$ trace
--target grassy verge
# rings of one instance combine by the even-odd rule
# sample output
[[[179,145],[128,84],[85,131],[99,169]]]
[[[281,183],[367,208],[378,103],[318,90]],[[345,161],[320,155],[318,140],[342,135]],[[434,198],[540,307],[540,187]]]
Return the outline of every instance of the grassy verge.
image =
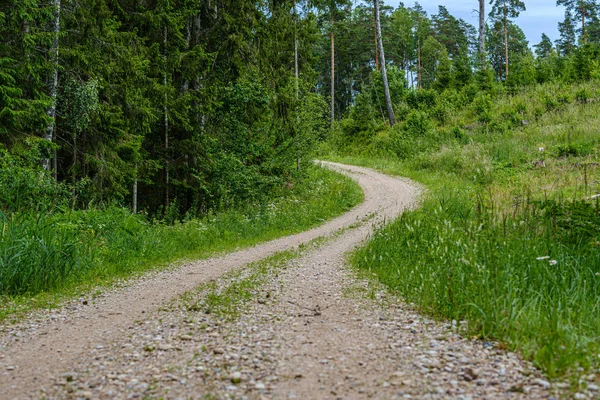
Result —
[[[39,214],[13,215],[0,222],[0,320],[35,307],[46,306],[96,286],[109,283],[119,278],[136,274],[185,258],[206,258],[218,252],[225,252],[308,229],[344,212],[362,200],[362,192],[356,183],[348,178],[321,168],[313,167],[303,182],[267,204],[253,205],[241,210],[234,210],[172,225],[147,222],[143,217],[132,215],[125,210],[118,208],[60,213],[49,215]]]
[[[563,100],[554,102],[548,96],[555,88],[538,88],[513,96],[498,97],[488,108],[489,121],[472,130],[445,136],[449,125],[439,124],[429,138],[420,137],[415,140],[429,143],[408,157],[382,152],[382,142],[392,145],[394,132],[379,132],[366,147],[371,153],[348,150],[329,152],[329,159],[377,168],[381,171],[410,177],[427,185],[429,191],[420,209],[406,214],[377,233],[369,244],[355,253],[353,259],[355,266],[372,272],[384,283],[428,314],[441,319],[466,320],[470,334],[497,340],[531,360],[551,377],[569,378],[575,389],[585,389],[586,383],[578,379],[583,375],[596,380],[600,374],[600,204],[594,196],[600,192],[600,106],[595,83],[590,88],[566,87],[555,93]],[[493,130],[493,125],[507,119],[515,109],[519,109],[519,119],[531,119],[500,131]],[[472,108],[456,112],[449,123],[468,124],[479,118]]]

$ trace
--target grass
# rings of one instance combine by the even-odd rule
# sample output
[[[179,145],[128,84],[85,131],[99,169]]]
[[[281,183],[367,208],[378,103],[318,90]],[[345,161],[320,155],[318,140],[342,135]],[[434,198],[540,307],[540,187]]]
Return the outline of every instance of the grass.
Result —
[[[250,205],[244,209],[228,211],[170,225],[157,222],[152,223],[121,208],[111,208],[107,210],[68,211],[64,213],[9,215],[0,224],[0,320],[11,317],[35,307],[50,306],[65,297],[70,297],[98,286],[108,284],[120,278],[142,273],[153,268],[162,267],[182,258],[208,258],[216,253],[230,251],[308,229],[340,214],[362,201],[362,192],[356,183],[349,179],[325,169],[313,167],[303,182],[267,204]]]
[[[600,372],[600,204],[591,198],[600,192],[600,86],[597,82],[571,86],[551,85],[534,87],[514,95],[498,95],[488,106],[485,123],[474,105],[454,110],[444,123],[439,123],[430,137],[404,138],[408,142],[416,139],[415,151],[408,156],[394,154],[394,130],[384,130],[373,135],[370,142],[342,148],[324,146],[328,159],[375,168],[387,173],[406,176],[425,184],[428,190],[421,208],[407,213],[378,232],[368,244],[353,255],[354,265],[375,275],[380,281],[428,314],[440,319],[466,320],[468,333],[479,337],[498,340],[510,349],[519,351],[552,378],[570,380],[575,390],[585,389],[581,375]]]
[[[286,251],[277,253],[260,261],[252,263],[242,269],[231,271],[217,281],[207,282],[195,290],[184,295],[176,301],[188,311],[200,312],[214,315],[222,320],[231,322],[237,320],[252,299],[258,296],[261,287],[268,281],[269,277],[275,274],[286,266],[288,262],[299,255],[300,250],[296,251]],[[270,297],[270,292],[264,295]]]

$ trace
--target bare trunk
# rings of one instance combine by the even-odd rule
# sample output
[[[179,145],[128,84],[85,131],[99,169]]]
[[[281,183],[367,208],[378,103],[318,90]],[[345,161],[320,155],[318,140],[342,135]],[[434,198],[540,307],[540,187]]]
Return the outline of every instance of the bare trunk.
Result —
[[[417,71],[417,83],[418,89],[422,89],[421,74],[421,53],[420,38],[418,41],[418,50]]]
[[[138,191],[138,168],[136,163],[135,172],[132,194],[132,210],[133,214],[137,214]]]
[[[485,0],[479,0],[479,50],[480,56],[483,62],[483,57],[485,53]]]
[[[587,42],[585,27],[585,4],[583,0],[581,0],[580,3],[581,12],[582,20],[582,34],[584,46]]]
[[[505,83],[508,79],[509,71],[509,48],[508,43],[507,22],[507,9],[506,0],[504,0],[504,30],[505,52]]]
[[[186,51],[190,51],[191,39],[191,27],[192,23],[193,23],[191,18],[189,18],[185,25],[186,35]],[[186,92],[189,90],[189,81],[186,76],[184,80],[182,87],[183,91]]]
[[[418,89],[422,89],[421,74],[421,48],[420,27],[420,15],[418,16],[417,37],[417,83]]]
[[[51,118],[44,138],[52,143],[55,135],[56,113],[57,92],[58,86],[59,47],[60,22],[61,8],[60,0],[54,0],[54,12],[53,35],[53,41],[49,53],[51,60],[53,70],[51,79],[49,85],[49,89],[51,100],[51,104],[46,114]],[[50,158],[42,159],[42,165],[45,170],[50,171],[51,169],[51,162]]]
[[[202,29],[201,24],[202,21],[200,13],[194,17],[193,22],[193,45],[196,46],[200,44],[201,42]],[[199,123],[201,132],[202,133],[204,132],[205,120],[205,116],[196,111],[195,115],[197,123]],[[202,89],[203,87],[200,76],[197,76],[193,84],[193,88],[197,91]],[[196,100],[194,106],[196,110],[200,110],[200,106]]]
[[[75,131],[73,134],[73,151],[72,162],[71,173],[73,188],[75,187],[76,177],[77,154],[77,134]],[[73,194],[75,194],[75,189],[73,189]]]
[[[374,0],[377,39],[379,51],[380,61],[380,67],[382,75],[384,89],[384,93],[386,104],[389,121],[392,127],[396,122],[393,107],[389,90],[384,50],[382,38],[380,17],[379,4],[379,0]]]
[[[164,203],[165,211],[169,207],[170,197],[169,187],[170,183],[169,156],[168,152],[169,150],[169,128],[168,105],[168,100],[167,87],[168,83],[167,70],[167,46],[168,36],[166,23],[163,30],[163,43],[164,47],[163,62],[163,73],[164,97],[164,136],[165,158],[165,168],[164,172],[165,188],[165,196]]]
[[[376,69],[378,72],[380,68],[379,63],[379,49],[378,45],[377,28],[377,10],[374,6],[374,30],[375,50],[375,59]]]
[[[331,122],[332,127],[335,119],[335,44],[334,25],[335,21],[334,20],[333,9],[330,9],[331,13]]]
[[[294,54],[295,74],[296,82],[295,80],[296,102],[298,102],[299,98],[299,72],[298,49],[298,39],[297,24],[298,20],[297,7],[296,1],[294,1]],[[298,120],[296,120],[295,134],[296,150],[297,154],[296,161],[296,165],[298,172],[300,169],[300,156],[298,134]]]
[[[294,1],[294,52],[295,74],[296,82],[295,86],[296,94],[296,99],[300,98],[299,97],[299,67],[298,44],[297,21],[298,20],[297,7],[296,1]]]

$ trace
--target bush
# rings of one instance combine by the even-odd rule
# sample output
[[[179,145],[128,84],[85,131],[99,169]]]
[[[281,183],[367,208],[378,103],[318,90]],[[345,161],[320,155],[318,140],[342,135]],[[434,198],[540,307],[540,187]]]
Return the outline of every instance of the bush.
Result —
[[[0,149],[0,210],[6,213],[30,210],[42,210],[46,211],[67,205],[70,195],[67,187],[64,184],[56,183],[47,171],[42,170],[39,166],[35,167],[29,166],[21,160]]]

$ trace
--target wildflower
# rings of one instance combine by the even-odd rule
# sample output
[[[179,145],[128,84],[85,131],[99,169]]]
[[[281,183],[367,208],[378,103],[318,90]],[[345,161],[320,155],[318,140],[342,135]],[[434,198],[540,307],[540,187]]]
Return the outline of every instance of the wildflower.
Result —
[[[539,147],[538,150],[540,153],[544,152],[544,147]]]
[[[549,263],[549,265],[553,266],[558,264],[558,261],[554,260],[550,260]]]
[[[535,259],[539,261],[546,260],[550,259],[550,257],[548,256],[540,256],[542,257],[538,257]]]

